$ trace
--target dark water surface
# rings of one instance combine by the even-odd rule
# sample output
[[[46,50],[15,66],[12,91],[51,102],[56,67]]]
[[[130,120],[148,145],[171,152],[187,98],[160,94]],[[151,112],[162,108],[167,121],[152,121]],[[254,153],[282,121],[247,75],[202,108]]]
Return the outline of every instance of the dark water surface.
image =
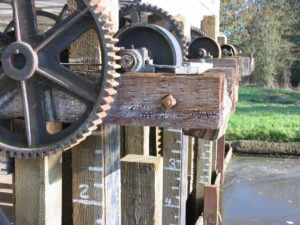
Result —
[[[225,183],[223,187],[223,199],[222,208],[224,225],[280,225],[291,224],[300,225],[300,159],[282,159],[262,158],[234,157],[226,172]]]

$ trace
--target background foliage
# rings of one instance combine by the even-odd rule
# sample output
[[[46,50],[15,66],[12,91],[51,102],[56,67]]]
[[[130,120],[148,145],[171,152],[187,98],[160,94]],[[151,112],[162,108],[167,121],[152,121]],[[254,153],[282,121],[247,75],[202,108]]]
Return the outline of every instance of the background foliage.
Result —
[[[256,70],[249,80],[252,84],[267,86],[276,86],[278,85],[288,87],[292,79],[297,80],[300,76],[300,67],[299,69],[300,55],[300,0],[221,0],[221,29],[228,37],[230,43],[240,46],[246,54],[254,53],[256,64]]]

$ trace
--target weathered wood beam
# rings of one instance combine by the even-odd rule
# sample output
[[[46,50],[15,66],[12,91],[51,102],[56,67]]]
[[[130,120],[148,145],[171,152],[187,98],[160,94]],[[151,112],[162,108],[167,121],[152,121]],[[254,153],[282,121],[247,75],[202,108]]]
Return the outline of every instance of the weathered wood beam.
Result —
[[[163,130],[163,161],[164,165],[163,172],[163,191],[162,224],[170,225],[171,224],[178,225],[185,224],[186,218],[186,207],[188,191],[188,137],[183,135],[182,129],[167,128]]]
[[[162,197],[162,158],[160,157],[133,155],[126,155],[121,161],[121,179],[122,187],[121,196],[122,206],[121,204],[122,212],[122,225],[131,225],[135,224],[144,225],[161,225]]]
[[[132,154],[149,156],[150,154],[150,145],[149,141],[150,135],[150,127],[146,126],[147,127],[137,126],[126,126],[125,129],[125,154]]]

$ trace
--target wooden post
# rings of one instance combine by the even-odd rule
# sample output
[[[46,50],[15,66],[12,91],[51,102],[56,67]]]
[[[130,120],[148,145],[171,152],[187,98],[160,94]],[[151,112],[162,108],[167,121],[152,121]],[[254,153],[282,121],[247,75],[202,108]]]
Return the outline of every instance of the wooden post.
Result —
[[[93,132],[93,135],[73,150],[72,160],[73,184],[73,221],[74,225],[81,225],[85,224],[92,225],[120,225],[121,222],[120,217],[120,127],[112,125],[106,124],[101,126],[97,131]],[[70,46],[69,53],[71,58],[80,58],[85,57],[84,62],[101,63],[100,48],[96,33],[92,31],[88,31],[78,40]],[[106,8],[105,12],[112,23],[114,32],[118,30],[118,0],[101,1],[102,6]],[[74,5],[76,1],[72,0],[68,0],[69,5]],[[93,68],[89,67],[89,71],[97,71],[99,67]],[[88,68],[81,68],[84,70]]]
[[[31,225],[35,224],[44,225],[60,225],[62,222],[62,158],[62,153],[58,153],[58,154],[43,158],[33,159],[15,159],[15,225]],[[62,128],[60,123],[47,123],[47,128],[48,132],[55,133]]]
[[[224,166],[225,152],[225,137],[223,136],[217,140],[217,164],[216,166],[217,172],[222,174],[223,177]]]
[[[149,142],[150,136],[150,127],[134,126],[125,126],[125,154],[133,154],[149,156],[150,152],[149,148],[150,146]]]
[[[219,223],[219,214],[220,188],[221,178],[221,174],[219,173],[216,178],[213,184],[211,185],[206,185],[204,189],[204,213],[203,211],[204,219],[204,225],[218,225]]]
[[[73,169],[73,217],[74,225],[90,224],[97,225],[99,224],[104,225],[120,225],[120,201],[119,197],[120,187],[119,185],[120,181],[120,153],[119,144],[120,136],[119,129],[111,125],[107,126],[103,126],[84,142],[78,146],[73,151],[72,161]]]
[[[211,184],[211,180],[212,174],[211,175],[212,159],[212,142],[207,140],[197,139],[196,142],[194,152],[196,159],[196,170],[195,191],[195,215],[197,219],[201,214],[202,214],[204,205],[204,199],[205,195],[204,190],[205,185],[210,184]]]
[[[163,157],[164,161],[163,176],[163,213],[162,224],[167,225],[175,225],[185,224],[186,220],[186,206],[188,190],[188,182],[187,178],[188,172],[188,137],[183,134],[182,129],[165,128],[163,132]]]
[[[201,23],[201,27],[204,33],[209,37],[215,40],[217,40],[217,38],[219,34],[219,23],[218,18],[214,15],[210,16],[204,16],[202,21]]]
[[[142,225],[161,225],[161,211],[162,169],[162,161],[161,157],[157,157],[136,155],[127,155],[121,160],[122,186],[121,196],[122,202],[122,225],[133,225],[137,224]]]

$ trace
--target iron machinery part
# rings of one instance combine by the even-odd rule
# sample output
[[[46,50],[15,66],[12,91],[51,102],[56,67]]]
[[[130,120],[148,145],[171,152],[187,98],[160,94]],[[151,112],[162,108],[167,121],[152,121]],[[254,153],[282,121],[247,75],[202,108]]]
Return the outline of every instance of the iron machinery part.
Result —
[[[109,25],[105,20],[105,9],[99,6],[101,0],[77,0],[77,8],[59,23],[43,34],[38,33],[36,19],[35,0],[12,0],[14,20],[15,41],[8,41],[6,34],[1,33],[0,37],[1,43],[4,47],[0,49],[2,66],[0,70],[0,100],[7,100],[7,94],[22,95],[23,118],[14,118],[18,124],[12,130],[0,125],[0,150],[12,157],[40,157],[61,151],[69,149],[82,141],[93,132],[102,121],[110,107],[118,84],[114,79],[120,76],[115,70],[120,67],[116,64],[118,48],[113,45],[118,41],[113,38]],[[96,31],[98,40],[101,58],[98,71],[94,71],[89,74],[77,72],[60,63],[60,54],[85,33],[92,30]],[[46,89],[58,89],[67,95],[66,101],[80,101],[85,109],[84,113],[72,123],[64,128],[58,133],[50,134],[47,129],[46,110],[53,109],[51,105],[45,106],[44,97]]]
[[[208,37],[198,37],[190,43],[188,51],[189,52],[188,57],[190,59],[213,58],[221,58],[221,55],[222,53],[220,45],[214,40]]]
[[[155,72],[154,68],[152,67],[147,66],[149,65],[153,65],[153,60],[149,57],[148,50],[145,48],[138,49],[134,49],[134,46],[132,46],[132,49],[121,49],[119,53],[117,54],[121,57],[120,64],[122,73],[123,72]]]
[[[231,57],[236,56],[238,55],[238,51],[235,47],[234,45],[230,44],[224,44],[221,46],[222,52],[222,56],[224,57],[229,56]]]
[[[159,7],[148,4],[138,3],[132,3],[134,4],[127,5],[121,8],[119,13],[120,23],[120,29],[130,24],[143,22],[150,23],[156,25],[162,26],[174,35],[178,41],[182,50],[183,56],[185,60],[188,52],[188,45],[184,34],[183,29],[179,22],[178,22],[167,12]]]
[[[136,49],[144,48],[148,50],[149,56],[153,61],[154,64],[159,65],[166,65],[181,66],[183,62],[182,57],[182,52],[179,44],[177,40],[169,31],[162,27],[156,25],[145,23],[141,23],[139,22],[122,28],[115,36],[115,37],[119,39],[119,43],[117,45],[125,49],[132,49],[132,45]]]
[[[206,36],[204,32],[199,28],[194,26],[191,26],[191,39],[192,41],[197,38],[201,37],[205,37]]]

